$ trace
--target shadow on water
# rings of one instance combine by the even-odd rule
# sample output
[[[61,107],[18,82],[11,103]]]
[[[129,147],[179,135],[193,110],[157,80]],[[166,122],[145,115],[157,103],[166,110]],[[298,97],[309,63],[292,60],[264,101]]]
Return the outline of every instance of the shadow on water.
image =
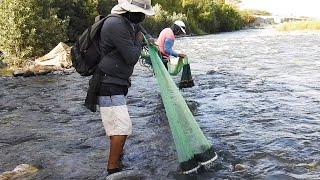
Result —
[[[176,43],[178,49],[184,50],[192,61],[191,66],[196,86],[181,91],[188,105],[206,136],[218,153],[219,158],[212,170],[191,176],[184,176],[179,173],[177,156],[171,133],[159,92],[156,80],[149,71],[138,65],[135,70],[132,80],[133,84],[128,95],[129,112],[134,126],[133,133],[129,138],[125,147],[124,165],[127,171],[140,172],[140,176],[131,174],[132,178],[157,179],[320,179],[319,159],[320,115],[320,62],[319,33],[292,33],[280,34],[267,30],[248,30],[239,32],[179,39]],[[98,113],[92,113],[85,109],[83,104],[89,79],[75,74],[65,76],[53,75],[24,78],[0,77],[0,172],[11,170],[19,164],[25,163],[37,166],[40,170],[34,179],[102,179],[106,176],[105,169],[109,145]]]

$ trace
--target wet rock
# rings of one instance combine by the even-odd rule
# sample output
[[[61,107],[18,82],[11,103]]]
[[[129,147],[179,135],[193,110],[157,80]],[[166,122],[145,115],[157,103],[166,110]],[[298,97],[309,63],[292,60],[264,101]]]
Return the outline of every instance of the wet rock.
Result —
[[[247,170],[249,168],[245,165],[241,164],[236,164],[234,170],[234,171],[238,172],[242,172]]]
[[[29,70],[28,70],[24,72],[23,77],[30,77],[35,75],[35,73],[33,71]]]
[[[264,26],[271,25],[275,24],[275,19],[273,17],[269,16],[262,16],[258,17],[259,16],[255,17],[255,21],[251,24],[249,25],[252,27],[260,27]]]
[[[49,71],[43,70],[39,70],[41,71],[35,72],[35,75],[45,75],[51,72]]]
[[[0,68],[4,68],[7,66],[0,58]],[[0,57],[1,58],[1,57]]]
[[[107,177],[106,180],[121,180],[126,179],[135,180],[139,180],[146,179],[146,176],[147,172],[141,171],[136,171],[130,170],[132,171],[124,171],[117,173],[112,174]]]
[[[265,180],[293,180],[296,179],[290,176],[291,175],[281,174],[277,174],[275,175],[267,175],[265,178]]]
[[[13,76],[16,77],[20,76],[27,77],[42,75],[47,75],[45,74],[51,73],[55,71],[59,70],[59,69],[53,66],[46,66],[36,65],[32,65],[23,69],[19,69],[13,72]],[[62,68],[61,71],[63,70]]]
[[[35,60],[36,65],[47,66],[54,66],[58,68],[66,68],[71,67],[71,58],[70,53],[71,47],[70,47],[64,43],[60,42],[58,45],[47,54]]]
[[[64,75],[63,71],[56,71],[52,72],[52,74],[57,75]]]
[[[220,68],[218,66],[214,66],[216,67],[213,67],[213,69],[208,71],[207,74],[210,75],[214,74],[220,71]]]
[[[44,56],[39,58],[35,60],[29,60],[24,64],[24,68],[14,71],[13,76],[16,77],[21,76],[25,77],[29,77],[37,75],[45,75],[52,72],[59,71],[58,75],[59,74],[70,74],[74,72],[71,68],[72,67],[70,53],[70,47],[63,43],[59,43],[54,49]]]
[[[57,68],[53,66],[44,66],[36,65],[33,70],[32,68],[31,71],[33,71],[35,75],[45,75],[52,72],[56,70]]]
[[[13,179],[17,180],[22,179],[20,180],[32,179],[33,175],[35,175],[38,171],[39,170],[35,167],[31,165],[25,164],[20,164],[22,165],[18,165],[13,171],[8,171],[1,174],[0,175],[0,180],[13,180]]]
[[[314,170],[315,169],[319,166],[320,162],[314,162],[310,163],[306,164],[308,163],[301,163],[296,165],[296,167],[303,167],[310,170]]]
[[[63,70],[63,74],[68,75],[69,75],[75,72],[75,69],[73,68],[68,68],[70,69],[65,69]]]
[[[21,70],[17,70],[13,72],[13,76],[16,77],[23,76],[25,72],[26,71]]]

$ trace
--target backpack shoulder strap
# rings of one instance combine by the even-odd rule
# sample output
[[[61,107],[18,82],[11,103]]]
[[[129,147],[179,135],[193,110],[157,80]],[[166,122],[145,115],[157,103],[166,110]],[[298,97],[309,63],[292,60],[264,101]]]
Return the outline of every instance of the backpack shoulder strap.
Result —
[[[115,14],[110,14],[106,17],[102,19],[104,20],[110,17],[117,17],[121,19],[128,27],[131,27],[129,28],[133,30],[129,30],[130,33],[133,38],[134,36],[133,28],[129,20],[122,16],[123,15]]]

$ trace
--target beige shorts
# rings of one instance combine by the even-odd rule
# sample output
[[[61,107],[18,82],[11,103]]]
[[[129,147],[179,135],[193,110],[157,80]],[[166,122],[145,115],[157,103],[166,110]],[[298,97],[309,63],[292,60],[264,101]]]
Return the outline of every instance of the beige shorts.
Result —
[[[113,96],[99,96],[99,102],[100,112],[104,128],[107,136],[124,135],[131,135],[132,133],[132,122],[130,118],[126,104],[126,100],[125,96],[121,95],[115,95]]]

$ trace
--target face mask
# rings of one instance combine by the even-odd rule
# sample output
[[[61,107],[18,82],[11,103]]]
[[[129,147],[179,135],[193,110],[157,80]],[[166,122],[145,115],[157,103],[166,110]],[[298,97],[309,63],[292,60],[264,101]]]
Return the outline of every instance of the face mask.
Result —
[[[180,27],[174,24],[173,27],[173,31],[174,35],[181,35],[179,34],[183,33],[180,28]]]
[[[129,20],[133,23],[137,24],[141,22],[145,19],[145,14],[140,12],[130,12],[129,15]]]

